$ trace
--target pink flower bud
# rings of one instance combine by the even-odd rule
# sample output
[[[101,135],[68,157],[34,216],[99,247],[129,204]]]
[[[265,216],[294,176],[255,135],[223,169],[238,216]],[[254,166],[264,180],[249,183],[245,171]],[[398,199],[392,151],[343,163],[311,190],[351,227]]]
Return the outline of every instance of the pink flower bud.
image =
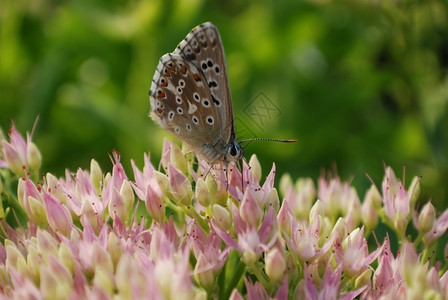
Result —
[[[260,163],[256,155],[257,154],[253,154],[250,159],[249,162],[250,170],[252,173],[254,177],[256,182],[259,182],[261,178],[262,174],[261,164]]]
[[[195,155],[194,151],[190,145],[186,143],[182,143],[182,148],[181,150],[185,158],[185,160],[188,166],[189,167],[193,166],[193,165],[195,161]]]
[[[168,176],[158,171],[154,171],[154,175],[159,186],[161,192],[161,196],[167,196],[169,195],[171,191],[170,192],[169,180]]]
[[[366,194],[363,202],[364,202],[368,201],[374,209],[380,209],[382,206],[382,198],[380,193],[378,189],[375,185],[372,185],[369,189]]]
[[[291,188],[289,193],[287,194],[288,198],[288,203],[292,212],[294,216],[301,218],[306,218],[309,213],[313,203],[316,197],[316,189],[313,182],[311,178],[301,178],[296,181],[294,187],[296,192]]]
[[[74,271],[75,260],[74,255],[70,248],[65,243],[61,243],[59,247],[57,255],[58,255],[59,260],[72,275]]]
[[[47,192],[44,192],[44,204],[48,220],[49,225],[55,232],[63,234],[65,236],[69,236],[73,225],[73,222],[69,211],[66,206],[58,202],[52,195]]]
[[[96,268],[98,266],[111,273],[114,271],[114,267],[111,258],[109,254],[98,242],[94,242],[92,246],[90,260],[91,258],[91,266]]]
[[[217,188],[216,193],[212,194],[214,197],[214,201],[215,203],[223,206],[227,205],[227,204],[229,197],[229,193],[224,184],[220,183],[217,183]]]
[[[26,163],[19,154],[13,146],[4,140],[3,142],[2,140],[3,146],[3,151],[6,162],[9,168],[12,172],[18,176],[24,176],[25,174]]]
[[[218,190],[218,185],[213,177],[214,176],[207,176],[205,179],[206,184],[209,191],[212,196],[216,194]]]
[[[60,280],[59,283],[62,281],[62,282],[67,284],[69,289],[69,293],[71,291],[71,287],[73,283],[73,277],[71,273],[55,256],[51,255],[49,257],[48,264],[49,268],[53,275],[54,275]]]
[[[216,204],[214,205],[213,206],[213,219],[215,223],[216,226],[224,232],[231,228],[232,222],[230,214],[227,209],[226,209],[220,205]]]
[[[427,203],[426,203],[421,211],[420,215],[418,217],[418,229],[420,232],[420,234],[424,234],[431,230],[436,219],[436,214],[434,206],[429,202]]]
[[[175,199],[174,200],[179,203],[186,206],[191,205],[192,197],[193,193],[192,192],[192,188],[190,182],[186,176],[176,168],[170,164],[168,169],[170,188],[173,195]]]
[[[27,259],[27,267],[29,271],[32,276],[31,278],[38,279],[39,277],[39,273],[40,265],[44,263],[47,264],[46,257],[41,254],[38,249],[36,245],[30,244],[30,245],[27,250],[28,250]]]
[[[107,250],[113,264],[115,266],[117,265],[123,252],[120,241],[116,234],[113,231],[109,233],[107,241]]]
[[[108,202],[109,215],[113,218],[114,218],[116,214],[121,221],[126,222],[128,214],[128,211],[122,197],[120,195],[118,191],[114,188],[112,188],[112,194],[109,203]]]
[[[315,220],[322,216],[325,216],[324,208],[323,203],[319,200],[318,199],[312,207],[309,214],[309,222],[310,224],[314,224]]]
[[[332,228],[331,234],[332,236],[335,235],[341,240],[343,240],[347,235],[347,230],[344,219],[342,218],[338,218],[338,219]]]
[[[100,219],[97,212],[91,202],[91,201],[86,200],[82,202],[82,205],[80,211],[80,215],[83,216],[83,220],[87,220],[90,225],[93,229],[98,230],[100,223]]]
[[[51,236],[49,232],[45,230],[38,229],[36,234],[37,242],[37,247],[40,253],[44,255],[45,255],[46,258],[48,254],[52,254],[56,255],[57,254],[58,244],[55,239]]]
[[[162,150],[161,164],[162,164],[164,170],[167,171],[168,169],[169,164],[171,163],[170,159],[171,147],[171,142],[166,138],[164,138]]]
[[[93,280],[93,287],[98,289],[111,298],[113,298],[115,286],[113,273],[106,269],[100,266],[99,266],[95,268],[95,272]]]
[[[56,275],[53,270],[45,265],[41,265],[40,270],[40,274],[39,278],[40,280],[40,289],[44,298],[47,299],[68,299],[70,294],[72,293],[72,282],[67,282],[66,278],[59,278],[57,273]]]
[[[395,228],[400,235],[400,237],[405,237],[407,225],[408,223],[405,216],[400,212],[402,211],[398,211],[395,216],[393,222]]]
[[[281,176],[279,184],[279,190],[282,196],[285,197],[290,191],[290,190],[294,188],[293,186],[293,182],[291,177],[290,174],[286,173]]]
[[[416,275],[416,271],[418,271],[419,267],[423,267],[419,263],[419,258],[413,244],[409,242],[404,241],[401,247],[400,255],[401,255],[400,259],[401,263],[401,273],[405,281],[409,284],[413,282]]]
[[[411,195],[410,194],[411,198],[410,203],[411,201],[411,205],[413,208],[420,194],[420,181],[421,177],[415,176],[412,180],[410,185],[408,191]]]
[[[132,292],[133,288],[129,283],[131,278],[136,278],[139,274],[135,272],[134,268],[136,267],[134,264],[135,260],[131,256],[131,255],[127,253],[122,254],[116,268],[115,276],[115,280],[120,298],[127,299],[131,299]]]
[[[120,189],[120,193],[119,193],[122,198],[127,211],[131,211],[133,206],[134,200],[134,194],[131,185],[128,180],[124,180],[122,184]]]
[[[153,188],[151,184],[147,184],[146,196],[145,205],[148,212],[153,219],[160,223],[164,220],[165,214],[165,206],[161,196],[154,186]]]
[[[260,206],[254,198],[252,191],[249,189],[247,189],[242,201],[241,205],[239,210],[241,218],[252,227],[256,228],[260,223],[262,218],[263,213],[261,208]]]
[[[30,275],[28,270],[26,261],[24,257],[13,242],[9,240],[5,240],[6,260],[5,264],[6,266],[6,272],[10,272],[11,268],[16,269],[20,273],[23,275],[28,276]]]
[[[374,206],[377,204],[375,204],[377,200],[374,199],[374,193],[369,191],[372,191],[372,187],[367,193],[362,204],[361,209],[361,217],[365,226],[367,230],[371,231],[376,228],[377,225],[379,220],[378,212],[377,209],[379,208]],[[376,187],[375,190],[377,190]]]
[[[183,173],[187,173],[187,163],[184,155],[179,147],[176,143],[172,142],[171,144],[170,159],[170,163]]]
[[[27,156],[28,164],[31,169],[34,173],[34,174],[38,174],[42,163],[42,160],[41,155],[37,147],[29,138],[29,140],[27,144]]]
[[[25,211],[27,211],[27,215],[30,220],[36,224],[42,227],[46,226],[48,224],[47,222],[47,218],[45,209],[43,203],[31,196],[29,196],[25,202],[27,202],[27,205],[25,205]]]
[[[204,207],[208,207],[211,203],[211,197],[210,192],[205,181],[201,178],[197,178],[199,179],[196,182],[195,193],[195,197],[200,204]]]
[[[371,282],[372,275],[373,271],[371,268],[368,268],[360,275],[356,278],[354,287],[356,288],[354,289],[361,288],[368,285],[370,286]]]
[[[93,159],[92,158],[90,165],[90,180],[93,185],[95,188],[97,194],[100,194],[101,186],[103,179],[103,174],[101,169],[97,161]]]
[[[267,195],[266,200],[266,205],[269,206],[273,207],[275,211],[278,211],[279,209],[280,201],[277,190],[276,188],[272,188]]]
[[[215,277],[212,270],[210,262],[208,262],[203,254],[201,253],[198,258],[194,271],[194,275],[196,279],[200,284],[203,288],[207,290],[211,288],[213,285]]]
[[[265,267],[266,273],[271,280],[276,281],[281,281],[282,278],[286,269],[286,263],[285,258],[282,252],[276,247],[275,247],[269,251],[266,256],[265,261],[266,265]]]
[[[62,191],[58,180],[57,177],[50,173],[45,174],[46,183],[43,187],[55,198],[61,203],[65,205],[67,202],[65,194]]]

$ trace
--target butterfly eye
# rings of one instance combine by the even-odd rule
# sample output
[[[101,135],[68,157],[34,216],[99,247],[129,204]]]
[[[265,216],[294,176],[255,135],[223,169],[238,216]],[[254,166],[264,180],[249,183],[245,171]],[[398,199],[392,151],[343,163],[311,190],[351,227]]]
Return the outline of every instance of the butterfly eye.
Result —
[[[236,156],[237,152],[237,150],[235,146],[232,146],[230,149],[230,153],[232,156]]]
[[[227,153],[229,154],[236,159],[240,159],[243,155],[243,149],[237,142],[233,142],[230,146],[229,144],[227,148]]]

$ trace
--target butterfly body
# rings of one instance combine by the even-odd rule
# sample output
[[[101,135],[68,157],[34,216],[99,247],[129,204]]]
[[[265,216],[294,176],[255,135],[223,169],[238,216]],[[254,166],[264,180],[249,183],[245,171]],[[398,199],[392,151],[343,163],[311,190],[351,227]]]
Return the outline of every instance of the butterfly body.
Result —
[[[232,104],[227,74],[227,68],[221,39],[217,29],[212,23],[208,22],[194,28],[172,53],[165,54],[160,60],[154,76],[149,94],[150,95],[151,109],[150,116],[161,126],[171,132],[182,141],[189,144],[198,156],[210,163],[235,161],[243,158],[243,147],[236,141],[233,120]]]

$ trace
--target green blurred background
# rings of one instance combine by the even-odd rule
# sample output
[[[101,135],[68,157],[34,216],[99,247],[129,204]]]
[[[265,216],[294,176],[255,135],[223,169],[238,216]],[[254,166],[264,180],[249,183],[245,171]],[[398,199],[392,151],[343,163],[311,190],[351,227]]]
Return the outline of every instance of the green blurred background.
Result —
[[[13,119],[21,132],[31,131],[36,115],[40,116],[33,138],[44,156],[43,171],[63,175],[64,169],[89,168],[90,158],[95,158],[105,170],[111,169],[109,155],[114,148],[121,153],[125,167],[129,170],[131,157],[141,166],[144,152],[150,150],[154,165],[159,161],[163,138],[167,134],[147,117],[149,109],[148,90],[159,59],[164,53],[171,52],[193,27],[205,21],[212,21],[219,29],[225,46],[235,118],[247,125],[251,133],[257,136],[299,139],[299,143],[290,145],[275,143],[252,142],[246,149],[247,159],[253,153],[257,154],[266,174],[275,160],[278,174],[289,172],[293,177],[306,176],[316,179],[325,170],[336,170],[343,179],[350,179],[359,190],[361,200],[369,181],[363,173],[367,172],[379,185],[383,175],[383,163],[391,165],[400,177],[405,164],[408,184],[414,175],[423,175],[421,201],[431,199],[439,209],[446,207],[448,166],[448,2],[440,0],[412,1],[325,1],[239,1],[166,1],[89,1],[3,0],[0,5],[0,126],[7,131]],[[266,120],[261,128],[250,123],[245,110],[261,94],[278,109],[277,114]]]

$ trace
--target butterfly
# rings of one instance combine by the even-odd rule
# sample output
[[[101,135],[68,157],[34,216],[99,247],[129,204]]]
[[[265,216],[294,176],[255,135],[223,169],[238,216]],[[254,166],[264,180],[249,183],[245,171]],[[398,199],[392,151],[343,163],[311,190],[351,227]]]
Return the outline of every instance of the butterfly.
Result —
[[[222,41],[216,26],[209,21],[193,28],[187,36],[181,41],[173,52],[162,55],[154,75],[149,93],[151,106],[150,116],[153,120],[190,146],[199,158],[203,159],[212,165],[218,162],[227,163],[242,160],[244,151],[240,143],[236,140],[231,97],[227,72],[227,68]],[[256,138],[247,140],[264,140],[286,142],[293,142],[297,140],[286,140]]]

